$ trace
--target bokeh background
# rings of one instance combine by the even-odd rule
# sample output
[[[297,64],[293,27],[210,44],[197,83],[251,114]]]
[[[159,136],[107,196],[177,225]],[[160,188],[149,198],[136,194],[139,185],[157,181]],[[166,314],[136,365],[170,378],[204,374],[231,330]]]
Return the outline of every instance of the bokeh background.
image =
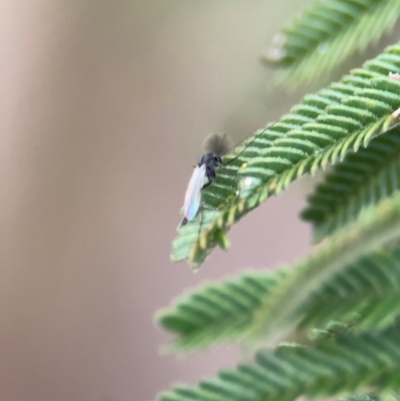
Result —
[[[283,196],[271,199],[236,225],[229,235],[233,247],[227,253],[217,249],[196,275],[185,263],[173,264],[169,257],[187,182],[200,155],[203,138],[212,131],[226,131],[237,142],[287,111],[301,96],[287,93],[273,86],[273,74],[260,63],[260,54],[266,50],[274,33],[303,6],[306,0],[171,0],[165,1],[46,0],[2,0],[0,7],[1,57],[0,136],[1,216],[0,315],[0,399],[7,401],[111,401],[150,400],[177,381],[194,383],[203,376],[211,376],[220,368],[234,365],[241,356],[234,347],[222,347],[183,359],[159,355],[160,346],[170,338],[154,323],[154,313],[190,287],[240,271],[243,267],[270,268],[297,260],[308,252],[310,228],[297,218],[310,184],[303,182],[295,183]]]

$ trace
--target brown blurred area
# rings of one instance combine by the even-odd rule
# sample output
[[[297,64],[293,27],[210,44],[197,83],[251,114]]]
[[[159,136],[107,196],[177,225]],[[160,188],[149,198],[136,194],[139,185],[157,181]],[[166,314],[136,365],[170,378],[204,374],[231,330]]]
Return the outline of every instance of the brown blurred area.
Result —
[[[202,139],[212,131],[227,131],[236,142],[282,114],[298,99],[272,87],[272,74],[258,62],[274,32],[306,2],[287,0],[240,1],[232,0],[121,1],[67,0],[4,0],[0,7],[1,56],[0,139],[1,164],[0,369],[0,401],[111,401],[150,400],[177,381],[194,383],[204,375],[211,376],[220,368],[234,365],[240,356],[234,348],[222,347],[180,360],[172,356],[159,356],[160,347],[169,337],[154,324],[154,313],[188,288],[208,280],[239,272],[244,267],[271,267],[296,260],[308,251],[309,227],[299,221],[298,212],[304,204],[304,186],[297,184],[279,198],[273,198],[238,224],[229,235],[233,247],[227,252],[216,250],[196,275],[186,264],[170,263],[169,256],[188,179],[201,153]]]

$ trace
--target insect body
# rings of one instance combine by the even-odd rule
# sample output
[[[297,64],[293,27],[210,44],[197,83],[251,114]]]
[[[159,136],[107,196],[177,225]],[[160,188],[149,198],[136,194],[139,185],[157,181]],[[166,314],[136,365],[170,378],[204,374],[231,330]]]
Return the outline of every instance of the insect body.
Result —
[[[221,156],[228,152],[230,146],[225,134],[222,135],[217,133],[208,136],[205,141],[204,147],[208,152],[202,156],[194,171],[193,172],[186,191],[184,205],[184,218],[180,226],[184,225],[189,221],[193,220],[196,216],[200,206],[201,198],[201,190],[210,185],[216,176],[216,169],[223,164]]]

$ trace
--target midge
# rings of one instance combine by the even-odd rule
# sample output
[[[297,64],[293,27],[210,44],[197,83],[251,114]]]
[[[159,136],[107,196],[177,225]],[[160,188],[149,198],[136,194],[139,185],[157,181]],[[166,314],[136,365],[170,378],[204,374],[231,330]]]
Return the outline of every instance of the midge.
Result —
[[[201,158],[198,164],[196,165],[191,177],[185,194],[184,207],[184,217],[180,226],[186,225],[188,221],[194,220],[200,207],[201,197],[201,191],[205,188],[210,185],[216,176],[216,171],[217,167],[224,165],[221,157],[229,151],[231,146],[229,138],[225,134],[217,133],[213,133],[206,137],[203,146],[206,152]],[[233,158],[230,162],[234,160]]]
[[[207,136],[204,142],[203,146],[207,153],[202,156],[198,164],[196,165],[191,177],[185,194],[184,207],[184,217],[181,223],[181,227],[190,221],[194,220],[200,207],[201,199],[201,191],[212,183],[216,175],[216,169],[220,166],[226,166],[241,156],[244,151],[262,134],[277,123],[272,123],[267,125],[265,129],[261,130],[256,134],[253,137],[240,153],[226,163],[222,163],[222,157],[232,149],[231,142],[225,133],[214,133]]]

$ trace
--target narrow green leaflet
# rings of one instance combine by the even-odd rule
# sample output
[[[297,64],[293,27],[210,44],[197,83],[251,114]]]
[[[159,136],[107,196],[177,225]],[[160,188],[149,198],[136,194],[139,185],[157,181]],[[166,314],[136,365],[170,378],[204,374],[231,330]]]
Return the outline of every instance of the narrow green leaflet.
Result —
[[[392,115],[400,106],[400,82],[388,75],[400,71],[400,46],[396,45],[389,48],[378,57],[365,63],[363,68],[354,70],[340,81],[313,95],[306,95],[302,103],[296,106],[276,124],[256,132],[256,138],[249,138],[245,145],[251,143],[234,162],[218,170],[216,180],[204,191],[200,213],[197,219],[180,229],[173,245],[172,260],[188,260],[192,265],[199,266],[217,244],[225,249],[230,245],[225,234],[239,219],[263,202],[270,196],[281,192],[295,179],[309,173],[313,174],[317,171],[342,160],[348,152],[354,152],[368,145],[373,138],[386,132],[398,124],[398,118]],[[228,161],[234,156],[230,155],[223,160]],[[242,150],[237,148],[236,154]]]
[[[393,27],[400,15],[400,2],[391,0],[319,0],[313,2],[310,7],[275,36],[268,54],[264,56],[265,60],[280,68],[277,79],[280,83],[291,88],[306,84],[329,72],[350,56],[356,52],[362,52],[369,45],[377,41],[383,33]]]
[[[400,189],[400,128],[396,128],[388,133],[373,140],[367,148],[361,149],[356,153],[348,154],[342,162],[334,167],[321,184],[317,186],[313,194],[308,198],[308,206],[302,213],[302,218],[313,223],[314,233],[314,240],[318,241],[355,221],[360,212],[368,206],[376,203]]]

